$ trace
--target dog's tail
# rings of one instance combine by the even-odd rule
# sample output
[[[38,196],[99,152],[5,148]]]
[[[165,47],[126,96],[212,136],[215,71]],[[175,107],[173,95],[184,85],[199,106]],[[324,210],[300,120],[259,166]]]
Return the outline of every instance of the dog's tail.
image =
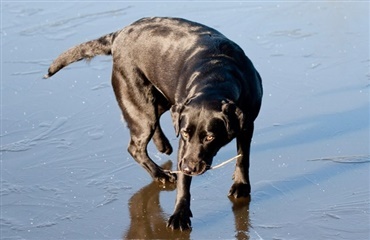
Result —
[[[98,55],[111,55],[111,49],[113,42],[116,33],[111,33],[97,39],[89,41],[73,47],[64,52],[57,57],[50,66],[47,73],[43,78],[49,78],[57,72],[68,65],[77,61],[84,59],[88,60]]]

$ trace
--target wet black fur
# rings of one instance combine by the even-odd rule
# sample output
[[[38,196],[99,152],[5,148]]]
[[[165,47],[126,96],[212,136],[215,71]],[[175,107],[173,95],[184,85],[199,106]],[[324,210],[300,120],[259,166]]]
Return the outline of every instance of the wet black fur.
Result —
[[[131,134],[128,150],[133,157],[151,176],[154,180],[162,182],[173,182],[177,180],[177,195],[175,209],[168,222],[168,226],[174,229],[179,228],[183,230],[190,228],[192,214],[190,208],[190,186],[192,177],[203,173],[211,166],[213,158],[220,148],[236,138],[238,154],[243,155],[237,161],[233,177],[234,182],[228,195],[236,198],[250,196],[249,169],[249,154],[255,119],[259,113],[262,95],[261,78],[251,62],[240,47],[217,31],[206,26],[182,19],[170,18],[144,18],[119,31],[76,46],[61,54],[51,65],[46,78],[51,76],[70,63],[99,55],[113,55],[112,85],[118,102]],[[161,128],[159,120],[161,115],[170,109],[176,134],[181,135],[178,153],[178,169],[182,171],[177,176],[164,170],[151,160],[147,153],[147,145],[152,139],[159,151],[168,154],[172,154],[172,148]]]

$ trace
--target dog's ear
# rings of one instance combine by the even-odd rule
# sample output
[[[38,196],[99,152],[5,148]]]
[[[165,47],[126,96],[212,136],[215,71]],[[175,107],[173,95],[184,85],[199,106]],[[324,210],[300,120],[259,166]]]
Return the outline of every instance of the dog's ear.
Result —
[[[242,111],[234,102],[226,100],[227,101],[223,100],[225,101],[222,101],[222,112],[227,116],[226,125],[226,126],[230,133],[234,133],[235,131],[239,131],[243,129],[244,127],[244,115]],[[231,126],[235,126],[236,124],[237,128],[236,128]]]
[[[172,105],[171,109],[170,110],[173,123],[175,130],[176,137],[178,137],[179,136],[180,120],[181,113],[184,107],[184,105],[180,104],[176,105]]]

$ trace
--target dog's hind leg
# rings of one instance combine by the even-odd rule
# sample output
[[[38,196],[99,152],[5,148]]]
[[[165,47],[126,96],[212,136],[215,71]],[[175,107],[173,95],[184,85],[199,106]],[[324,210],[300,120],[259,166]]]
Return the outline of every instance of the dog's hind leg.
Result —
[[[132,156],[151,176],[155,180],[161,182],[175,182],[176,176],[164,170],[151,160],[147,151],[147,146],[154,134],[161,134],[158,129],[159,116],[157,107],[155,104],[154,88],[148,81],[138,74],[134,72],[119,70],[114,66],[113,68],[112,83],[116,98],[130,131],[131,137],[128,149],[129,152]]]

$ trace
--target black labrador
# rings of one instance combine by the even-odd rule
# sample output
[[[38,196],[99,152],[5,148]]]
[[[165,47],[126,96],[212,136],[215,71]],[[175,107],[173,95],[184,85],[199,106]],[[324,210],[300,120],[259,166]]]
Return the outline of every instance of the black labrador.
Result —
[[[162,182],[177,182],[177,194],[174,212],[168,221],[169,228],[185,230],[191,227],[190,188],[192,176],[201,175],[210,168],[213,158],[220,148],[236,137],[238,154],[242,154],[236,161],[236,168],[233,176],[234,182],[229,192],[229,196],[237,198],[250,196],[249,167],[250,145],[254,127],[254,121],[260,110],[262,95],[261,77],[250,60],[239,46],[214,29],[194,22],[177,18],[164,18],[156,17],[141,19],[118,31],[78,45],[61,54],[51,65],[45,78],[50,77],[64,67],[79,60],[92,58],[98,55],[112,55],[113,61],[112,83],[115,95],[131,134],[128,150],[135,160],[147,170],[154,180]],[[161,115],[170,109],[176,134],[181,136],[178,153],[178,170],[182,171],[177,175],[164,170],[151,160],[147,152],[147,145],[152,138],[160,153],[172,154],[172,148],[161,128],[159,120]]]

